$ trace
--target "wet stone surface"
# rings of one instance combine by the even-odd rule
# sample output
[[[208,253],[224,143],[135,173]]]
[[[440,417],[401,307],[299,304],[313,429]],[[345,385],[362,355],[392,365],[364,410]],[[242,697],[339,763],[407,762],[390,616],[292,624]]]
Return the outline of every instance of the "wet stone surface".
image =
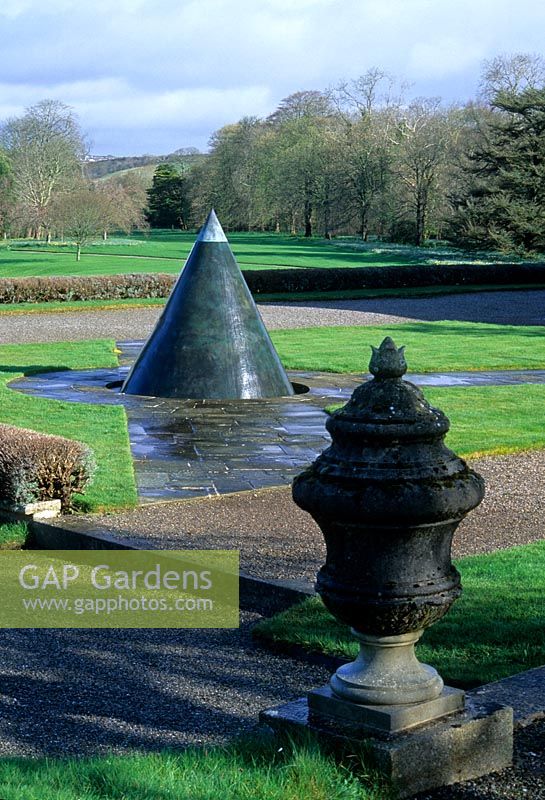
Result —
[[[118,389],[106,389],[107,384],[122,382],[144,342],[139,341],[120,342],[120,367],[111,369],[46,373],[11,382],[10,387],[33,395],[74,402],[122,404],[126,409],[139,498],[142,503],[220,494],[289,484],[297,474],[317,457],[331,441],[325,427],[324,408],[336,402],[345,402],[362,379],[363,375],[339,375],[328,373],[289,372],[290,381],[307,385],[310,392],[285,398],[227,401],[181,400],[121,395]],[[471,385],[545,382],[545,371],[511,371],[486,373],[444,373],[436,375],[410,375],[411,381],[423,385]]]
[[[107,389],[106,385],[122,381],[143,342],[120,343],[120,367],[116,369],[46,373],[12,383],[11,388],[43,397],[79,402],[123,404],[126,409],[139,498],[142,503],[167,499],[176,499],[219,494],[287,484],[327,446],[329,437],[325,429],[324,407],[347,397],[361,380],[361,376],[337,376],[299,373],[290,375],[292,380],[310,386],[310,392],[291,397],[256,400],[219,401],[163,399],[119,394],[119,389]]]

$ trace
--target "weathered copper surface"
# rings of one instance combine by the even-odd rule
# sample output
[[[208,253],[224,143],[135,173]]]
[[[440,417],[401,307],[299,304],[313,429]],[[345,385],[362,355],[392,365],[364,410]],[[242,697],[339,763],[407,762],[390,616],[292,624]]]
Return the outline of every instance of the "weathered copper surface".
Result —
[[[157,324],[123,385],[123,393],[169,398],[218,399],[255,399],[293,395],[293,390],[216,216],[212,210],[195,243],[184,269]]]
[[[336,617],[364,634],[394,636],[425,628],[444,615],[460,592],[460,576],[451,563],[451,540],[460,521],[484,496],[484,480],[443,444],[450,423],[442,412],[430,406],[417,386],[401,379],[407,367],[402,353],[388,337],[373,354],[369,370],[376,376],[356,389],[348,403],[329,418],[326,425],[334,442],[310,467],[293,481],[294,502],[313,515],[325,535],[328,559],[318,574],[317,588],[328,608]]]

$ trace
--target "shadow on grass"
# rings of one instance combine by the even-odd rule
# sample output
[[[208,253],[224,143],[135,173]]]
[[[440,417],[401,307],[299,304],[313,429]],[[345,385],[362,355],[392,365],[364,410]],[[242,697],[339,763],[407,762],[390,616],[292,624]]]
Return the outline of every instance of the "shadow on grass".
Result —
[[[425,322],[457,321],[461,323],[480,323],[522,327],[541,325],[545,324],[545,313],[541,297],[545,289],[544,284],[542,288],[531,287],[527,289],[523,287],[509,291],[508,298],[502,290],[481,291],[472,293],[459,293],[449,292],[446,296],[442,295],[423,297],[385,297],[331,300],[326,298],[327,308],[363,312],[373,314],[398,316],[402,318],[415,317]],[[295,293],[286,301],[307,308],[322,308],[324,301],[317,298],[306,300],[298,300]],[[530,291],[537,298],[521,308],[521,295],[527,297]]]
[[[424,334],[428,336],[445,335],[482,338],[486,335],[487,339],[494,337],[506,338],[514,335],[533,338],[542,343],[544,339],[544,330],[542,326],[528,326],[494,325],[494,323],[483,323],[475,322],[474,327],[470,324],[456,320],[435,320],[422,322],[403,322],[400,334]]]

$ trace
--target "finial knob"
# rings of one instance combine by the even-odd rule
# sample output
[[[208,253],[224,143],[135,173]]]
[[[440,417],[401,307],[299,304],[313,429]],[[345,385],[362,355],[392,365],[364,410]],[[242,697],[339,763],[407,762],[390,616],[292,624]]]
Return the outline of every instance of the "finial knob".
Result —
[[[372,346],[372,355],[369,366],[370,372],[378,379],[398,378],[405,374],[407,370],[407,364],[404,355],[405,347],[397,348],[392,338],[386,337],[382,342],[378,348]]]

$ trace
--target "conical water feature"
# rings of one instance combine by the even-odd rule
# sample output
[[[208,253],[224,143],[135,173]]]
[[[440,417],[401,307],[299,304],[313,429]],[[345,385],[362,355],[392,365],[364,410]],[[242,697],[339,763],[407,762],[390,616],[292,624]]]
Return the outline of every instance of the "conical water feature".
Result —
[[[216,215],[212,209],[196,241],[185,266],[158,322],[122,386],[123,393],[162,397],[205,399],[254,399],[292,395],[293,389],[276,352]]]

